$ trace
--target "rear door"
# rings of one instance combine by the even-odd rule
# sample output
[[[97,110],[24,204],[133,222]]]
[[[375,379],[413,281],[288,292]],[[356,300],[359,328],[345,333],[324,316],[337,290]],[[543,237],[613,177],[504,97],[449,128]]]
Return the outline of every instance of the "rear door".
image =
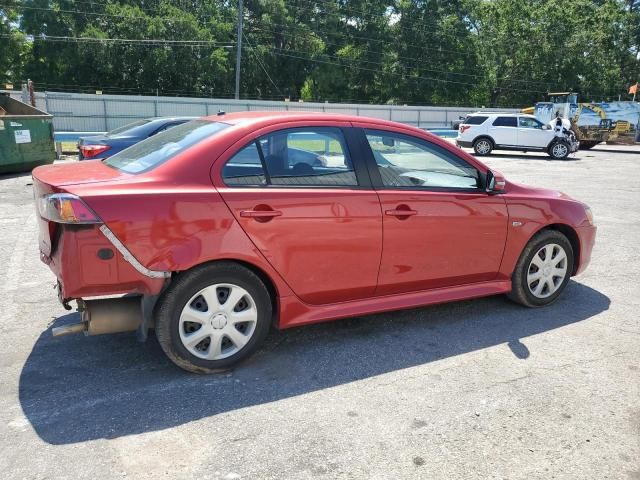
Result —
[[[488,128],[488,133],[493,138],[495,145],[513,146],[517,146],[518,142],[517,133],[518,135],[517,122],[517,116],[497,116]]]
[[[303,127],[274,130],[243,140],[217,161],[212,171],[214,183],[241,226],[256,246],[302,301],[312,304],[324,304],[363,298],[374,294],[382,249],[382,217],[378,197],[372,188],[364,165],[353,159],[358,156],[347,139],[349,131],[346,124],[332,126]]]
[[[376,295],[394,294],[494,280],[498,273],[506,239],[508,217],[505,201],[498,195],[489,195],[481,189],[480,171],[453,153],[426,140],[409,135],[383,130],[362,130],[371,149],[370,165],[371,178],[380,198],[383,215],[383,252]]]

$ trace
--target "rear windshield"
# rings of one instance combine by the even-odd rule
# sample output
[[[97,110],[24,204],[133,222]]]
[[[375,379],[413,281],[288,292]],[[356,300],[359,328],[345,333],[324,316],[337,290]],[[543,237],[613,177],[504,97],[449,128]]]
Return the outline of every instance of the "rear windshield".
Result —
[[[128,131],[135,128],[145,125],[151,121],[145,118],[145,120],[141,120],[131,123],[125,125],[118,128],[112,130],[106,133],[106,136],[111,137],[116,136],[120,134]]]
[[[104,164],[125,172],[134,174],[149,171],[204,139],[216,134],[231,125],[225,123],[202,120],[194,120],[167,130],[140,142],[104,160]]]
[[[489,117],[487,116],[470,116],[462,123],[469,125],[479,125],[483,123]]]

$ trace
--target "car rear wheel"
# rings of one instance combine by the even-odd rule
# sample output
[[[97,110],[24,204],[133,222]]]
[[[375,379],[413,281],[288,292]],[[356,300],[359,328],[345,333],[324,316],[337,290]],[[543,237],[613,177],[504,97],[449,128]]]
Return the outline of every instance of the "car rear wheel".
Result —
[[[559,160],[566,159],[568,156],[571,150],[569,145],[566,141],[560,140],[553,143],[549,148],[549,156],[554,159]]]
[[[199,373],[212,373],[227,370],[253,353],[268,334],[272,315],[272,303],[267,289],[261,279],[251,271],[233,262],[221,262],[200,267],[181,274],[170,286],[160,299],[156,311],[156,335],[165,354],[178,366],[189,371]]]
[[[487,138],[481,138],[476,140],[473,144],[473,148],[475,153],[480,156],[489,155],[493,149],[493,145],[491,141]]]
[[[508,295],[513,301],[529,307],[539,307],[547,305],[555,301],[566,287],[573,271],[574,261],[574,254],[571,244],[565,235],[555,230],[544,230],[533,237],[523,251],[512,276],[512,291]]]

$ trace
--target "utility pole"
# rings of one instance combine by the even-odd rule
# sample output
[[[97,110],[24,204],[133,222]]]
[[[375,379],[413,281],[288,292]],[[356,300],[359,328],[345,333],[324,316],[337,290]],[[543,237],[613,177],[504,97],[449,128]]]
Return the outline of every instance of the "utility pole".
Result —
[[[236,65],[235,78],[235,99],[238,100],[240,91],[240,72],[241,62],[242,40],[243,16],[243,0],[238,0],[238,22],[237,45]]]

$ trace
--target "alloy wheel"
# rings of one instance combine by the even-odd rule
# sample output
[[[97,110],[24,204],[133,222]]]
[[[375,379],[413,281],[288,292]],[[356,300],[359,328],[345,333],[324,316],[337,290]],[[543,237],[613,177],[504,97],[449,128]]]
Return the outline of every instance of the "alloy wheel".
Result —
[[[531,293],[538,298],[546,298],[554,294],[560,287],[563,283],[567,274],[567,255],[563,247],[555,243],[551,243],[540,248],[533,257],[529,265],[527,272],[527,285]]]
[[[568,155],[568,149],[566,145],[562,143],[556,143],[552,148],[552,152],[554,157],[557,158],[562,158]]]
[[[180,339],[185,348],[196,357],[208,360],[217,360],[229,357],[239,352],[249,341],[255,332],[258,319],[258,313],[254,299],[245,289],[237,285],[228,283],[212,284],[201,290],[191,297],[184,307],[181,313],[178,326]]]
[[[483,155],[489,153],[491,149],[491,147],[490,143],[486,140],[480,140],[476,145],[476,149],[478,153]]]

